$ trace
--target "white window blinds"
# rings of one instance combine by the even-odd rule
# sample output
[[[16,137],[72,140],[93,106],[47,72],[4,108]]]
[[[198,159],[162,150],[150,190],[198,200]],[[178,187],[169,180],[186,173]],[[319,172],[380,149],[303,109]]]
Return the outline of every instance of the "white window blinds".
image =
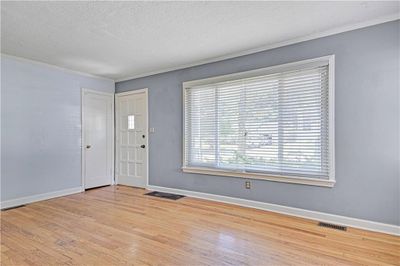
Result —
[[[325,179],[329,179],[330,170],[329,107],[329,65],[325,64],[275,73],[206,84],[202,84],[185,87],[185,120],[184,167],[192,167],[223,170],[237,172],[260,173],[282,176],[305,177]]]

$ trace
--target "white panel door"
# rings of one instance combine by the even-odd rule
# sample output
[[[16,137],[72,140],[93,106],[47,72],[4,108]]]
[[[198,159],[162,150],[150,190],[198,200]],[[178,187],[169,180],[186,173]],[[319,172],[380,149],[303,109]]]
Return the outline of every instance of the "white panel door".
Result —
[[[83,92],[82,110],[83,114],[83,160],[83,181],[85,189],[107,185],[111,185],[113,181],[113,132],[114,123],[113,119],[114,111],[114,96],[111,94],[96,92],[84,89]]]
[[[148,159],[147,155],[148,149],[147,120],[148,122],[147,111],[147,90],[141,90],[116,95],[116,115],[117,119],[116,140],[116,179],[118,184],[139,187],[146,187],[148,175],[147,171]]]

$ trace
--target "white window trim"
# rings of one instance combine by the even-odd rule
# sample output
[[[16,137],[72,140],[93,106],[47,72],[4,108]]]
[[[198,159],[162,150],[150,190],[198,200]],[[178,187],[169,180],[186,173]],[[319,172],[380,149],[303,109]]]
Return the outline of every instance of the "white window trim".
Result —
[[[183,82],[183,136],[182,171],[188,173],[192,173],[212,175],[222,176],[237,177],[249,179],[260,179],[279,182],[291,183],[327,187],[334,187],[335,182],[335,102],[334,98],[335,94],[335,55],[330,55],[322,57],[294,62],[265,68],[242,72],[219,76],[203,79]],[[185,134],[185,110],[186,88],[212,83],[222,82],[253,77],[258,76],[272,74],[284,71],[288,71],[310,67],[324,66],[329,65],[329,81],[328,85],[329,95],[329,153],[330,171],[328,179],[324,179],[290,176],[285,176],[269,174],[245,172],[239,172],[202,167],[189,167],[185,166],[186,147]]]

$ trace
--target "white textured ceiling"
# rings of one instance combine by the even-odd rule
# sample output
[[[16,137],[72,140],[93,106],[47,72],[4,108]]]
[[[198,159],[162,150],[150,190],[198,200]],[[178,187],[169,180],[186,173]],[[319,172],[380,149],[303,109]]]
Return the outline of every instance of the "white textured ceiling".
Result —
[[[193,63],[206,61],[215,58],[228,57],[238,52],[278,43],[363,22],[397,16],[399,12],[399,2],[49,2],[7,2],[1,1],[1,53],[13,55],[47,63],[74,70],[119,80],[127,78],[179,67]]]

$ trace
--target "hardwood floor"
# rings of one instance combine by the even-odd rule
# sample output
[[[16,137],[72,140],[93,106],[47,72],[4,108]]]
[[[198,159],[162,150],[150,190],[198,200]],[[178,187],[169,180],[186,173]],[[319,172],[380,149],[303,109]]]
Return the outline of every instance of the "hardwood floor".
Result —
[[[345,232],[317,226],[317,222],[243,207],[190,198],[185,198],[175,201],[144,196],[145,190],[120,186],[95,189],[82,193],[31,204],[24,207],[1,212],[1,265],[188,265],[364,265],[400,265],[400,238],[393,236],[350,228]]]

